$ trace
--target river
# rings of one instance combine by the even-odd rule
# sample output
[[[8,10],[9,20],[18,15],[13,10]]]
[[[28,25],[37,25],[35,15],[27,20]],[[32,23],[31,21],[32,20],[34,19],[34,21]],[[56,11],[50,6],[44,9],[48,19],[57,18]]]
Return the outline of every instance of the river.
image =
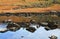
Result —
[[[51,30],[47,31],[43,28],[45,27],[41,27],[39,28],[33,33],[30,32],[25,29],[22,28],[16,31],[17,32],[8,31],[4,33],[0,33],[0,39],[49,39],[49,36],[54,35],[58,37],[58,39],[60,39],[60,29]],[[4,28],[8,25],[6,24],[0,24],[0,29],[3,28]]]

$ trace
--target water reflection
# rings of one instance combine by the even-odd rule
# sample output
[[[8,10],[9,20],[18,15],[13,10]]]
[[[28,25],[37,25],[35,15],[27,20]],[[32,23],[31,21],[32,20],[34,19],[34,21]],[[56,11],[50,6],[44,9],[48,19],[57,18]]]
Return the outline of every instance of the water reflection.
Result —
[[[28,31],[24,28],[25,29],[22,28],[19,30],[15,32],[9,31],[8,31],[4,33],[0,33],[0,39],[49,39],[49,36],[54,35],[55,35],[59,38],[57,39],[60,39],[60,36],[59,32],[60,34],[60,29],[56,29],[47,31],[43,28],[45,27],[40,26],[42,27],[37,28],[39,29],[35,28],[38,29],[33,33],[32,33]],[[0,24],[0,29],[3,28],[4,28],[8,25],[6,24]],[[34,24],[33,26],[35,26]]]

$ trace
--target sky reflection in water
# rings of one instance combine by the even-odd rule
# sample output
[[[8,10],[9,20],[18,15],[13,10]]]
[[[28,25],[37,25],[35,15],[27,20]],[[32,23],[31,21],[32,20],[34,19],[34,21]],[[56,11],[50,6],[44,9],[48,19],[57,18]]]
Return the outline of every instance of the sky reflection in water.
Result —
[[[0,33],[0,39],[49,39],[49,36],[54,35],[55,35],[59,38],[57,39],[60,39],[60,35],[59,32],[60,34],[60,29],[51,30],[47,31],[43,28],[45,27],[41,27],[39,28],[33,33],[30,32],[22,28],[19,30],[15,32],[9,31],[8,31],[4,33]],[[1,27],[1,26],[5,26],[6,28],[6,24],[2,24],[4,25],[0,24],[0,29]]]

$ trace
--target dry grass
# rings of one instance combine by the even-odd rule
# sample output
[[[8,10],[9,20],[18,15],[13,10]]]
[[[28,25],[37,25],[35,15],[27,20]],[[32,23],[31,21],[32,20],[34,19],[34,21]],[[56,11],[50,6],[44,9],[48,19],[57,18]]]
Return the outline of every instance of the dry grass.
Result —
[[[13,8],[19,7],[21,6],[15,6],[18,5],[27,5],[31,6],[31,4],[36,3],[38,3],[42,1],[34,0],[24,0],[26,1],[22,0],[0,0],[0,10],[1,14],[3,12],[42,12],[49,11],[53,10],[60,11],[60,4],[52,4],[54,5],[49,7],[43,8],[30,8],[20,9],[20,8],[16,10],[11,9]],[[51,1],[49,0],[49,2],[53,2]],[[43,2],[45,2],[44,0]],[[13,7],[13,5],[14,5],[14,6]]]

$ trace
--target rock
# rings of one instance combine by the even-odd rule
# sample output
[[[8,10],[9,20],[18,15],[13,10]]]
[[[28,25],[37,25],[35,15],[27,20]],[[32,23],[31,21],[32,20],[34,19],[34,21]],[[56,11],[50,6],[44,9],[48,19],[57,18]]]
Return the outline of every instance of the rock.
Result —
[[[36,31],[37,30],[33,27],[30,27],[25,30],[29,31],[32,32],[32,33]]]

